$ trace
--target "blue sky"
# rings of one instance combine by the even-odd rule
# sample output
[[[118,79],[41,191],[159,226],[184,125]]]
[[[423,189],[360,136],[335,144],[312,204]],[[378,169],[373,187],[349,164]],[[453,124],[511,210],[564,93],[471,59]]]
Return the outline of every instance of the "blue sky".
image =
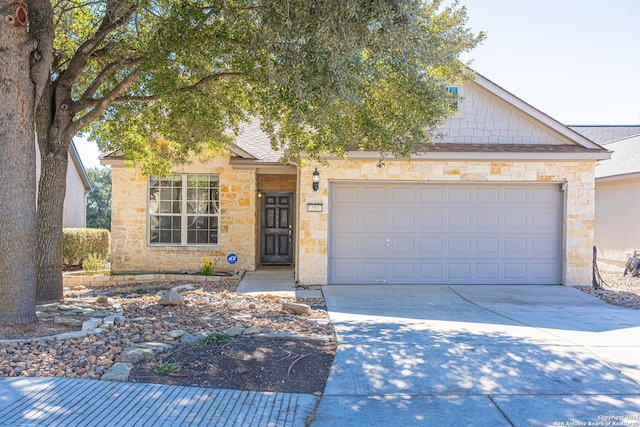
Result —
[[[487,38],[483,44],[464,58],[472,61],[472,68],[505,89],[564,124],[640,124],[640,0],[459,0],[467,9],[470,29],[487,32]],[[97,167],[99,153],[96,147],[84,140],[76,139],[76,146],[86,167]]]

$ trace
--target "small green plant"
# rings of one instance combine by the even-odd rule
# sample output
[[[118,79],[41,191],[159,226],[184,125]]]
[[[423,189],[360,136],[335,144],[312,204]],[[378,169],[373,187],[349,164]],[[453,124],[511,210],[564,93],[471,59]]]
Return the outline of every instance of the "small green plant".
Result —
[[[135,293],[140,295],[147,294],[149,291],[147,289],[143,288],[139,288],[134,291]]]
[[[206,336],[202,341],[204,345],[213,346],[218,345],[224,343],[229,343],[235,341],[232,337],[223,333],[211,333]]]
[[[203,265],[200,270],[201,273],[206,276],[210,276],[214,273],[214,269],[213,266],[215,262],[203,256],[202,261]]]
[[[83,261],[82,265],[85,272],[92,273],[96,273],[107,269],[107,259],[100,257],[97,253],[93,253],[88,256],[88,258]]]
[[[153,367],[153,371],[158,374],[169,374],[174,373],[180,370],[180,364],[178,363],[170,363],[166,362],[168,363],[163,363],[157,364]]]

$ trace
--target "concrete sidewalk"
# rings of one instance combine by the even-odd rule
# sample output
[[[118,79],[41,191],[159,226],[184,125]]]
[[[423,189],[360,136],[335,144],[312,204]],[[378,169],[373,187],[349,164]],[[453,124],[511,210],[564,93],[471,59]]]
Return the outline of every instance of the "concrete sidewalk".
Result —
[[[161,426],[286,426],[297,427],[304,426],[317,404],[317,396],[303,394],[259,392],[172,386],[138,383],[65,378],[21,378],[0,378],[0,426],[112,426],[116,427]],[[281,295],[296,295],[292,269],[276,269],[246,273],[236,291],[247,293],[275,293]]]
[[[558,286],[326,286],[324,292],[330,316],[338,334],[339,345],[330,376],[312,426],[487,426],[613,425],[640,426],[640,311],[609,305],[574,288]]]
[[[304,426],[316,403],[316,397],[310,395],[283,393],[272,393],[170,386],[136,383],[122,383],[96,380],[61,378],[0,378],[0,426],[173,426]]]

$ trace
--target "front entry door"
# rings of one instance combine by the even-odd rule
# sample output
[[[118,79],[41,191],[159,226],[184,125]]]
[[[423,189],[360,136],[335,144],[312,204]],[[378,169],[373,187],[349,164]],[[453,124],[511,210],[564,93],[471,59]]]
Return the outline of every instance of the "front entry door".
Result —
[[[288,265],[292,264],[293,254],[293,193],[289,192],[264,192],[262,199],[262,219],[261,223],[262,231],[262,249],[261,260],[262,264],[271,264]]]

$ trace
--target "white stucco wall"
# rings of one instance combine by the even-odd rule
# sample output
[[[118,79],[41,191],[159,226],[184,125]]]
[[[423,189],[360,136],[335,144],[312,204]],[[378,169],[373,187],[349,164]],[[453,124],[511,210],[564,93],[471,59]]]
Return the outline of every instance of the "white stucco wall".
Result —
[[[605,182],[596,182],[595,207],[595,243],[598,249],[598,263],[601,271],[610,271],[621,272],[627,259],[632,256],[635,250],[640,251],[640,226],[638,225],[637,214],[640,210],[640,178],[627,179]]]

